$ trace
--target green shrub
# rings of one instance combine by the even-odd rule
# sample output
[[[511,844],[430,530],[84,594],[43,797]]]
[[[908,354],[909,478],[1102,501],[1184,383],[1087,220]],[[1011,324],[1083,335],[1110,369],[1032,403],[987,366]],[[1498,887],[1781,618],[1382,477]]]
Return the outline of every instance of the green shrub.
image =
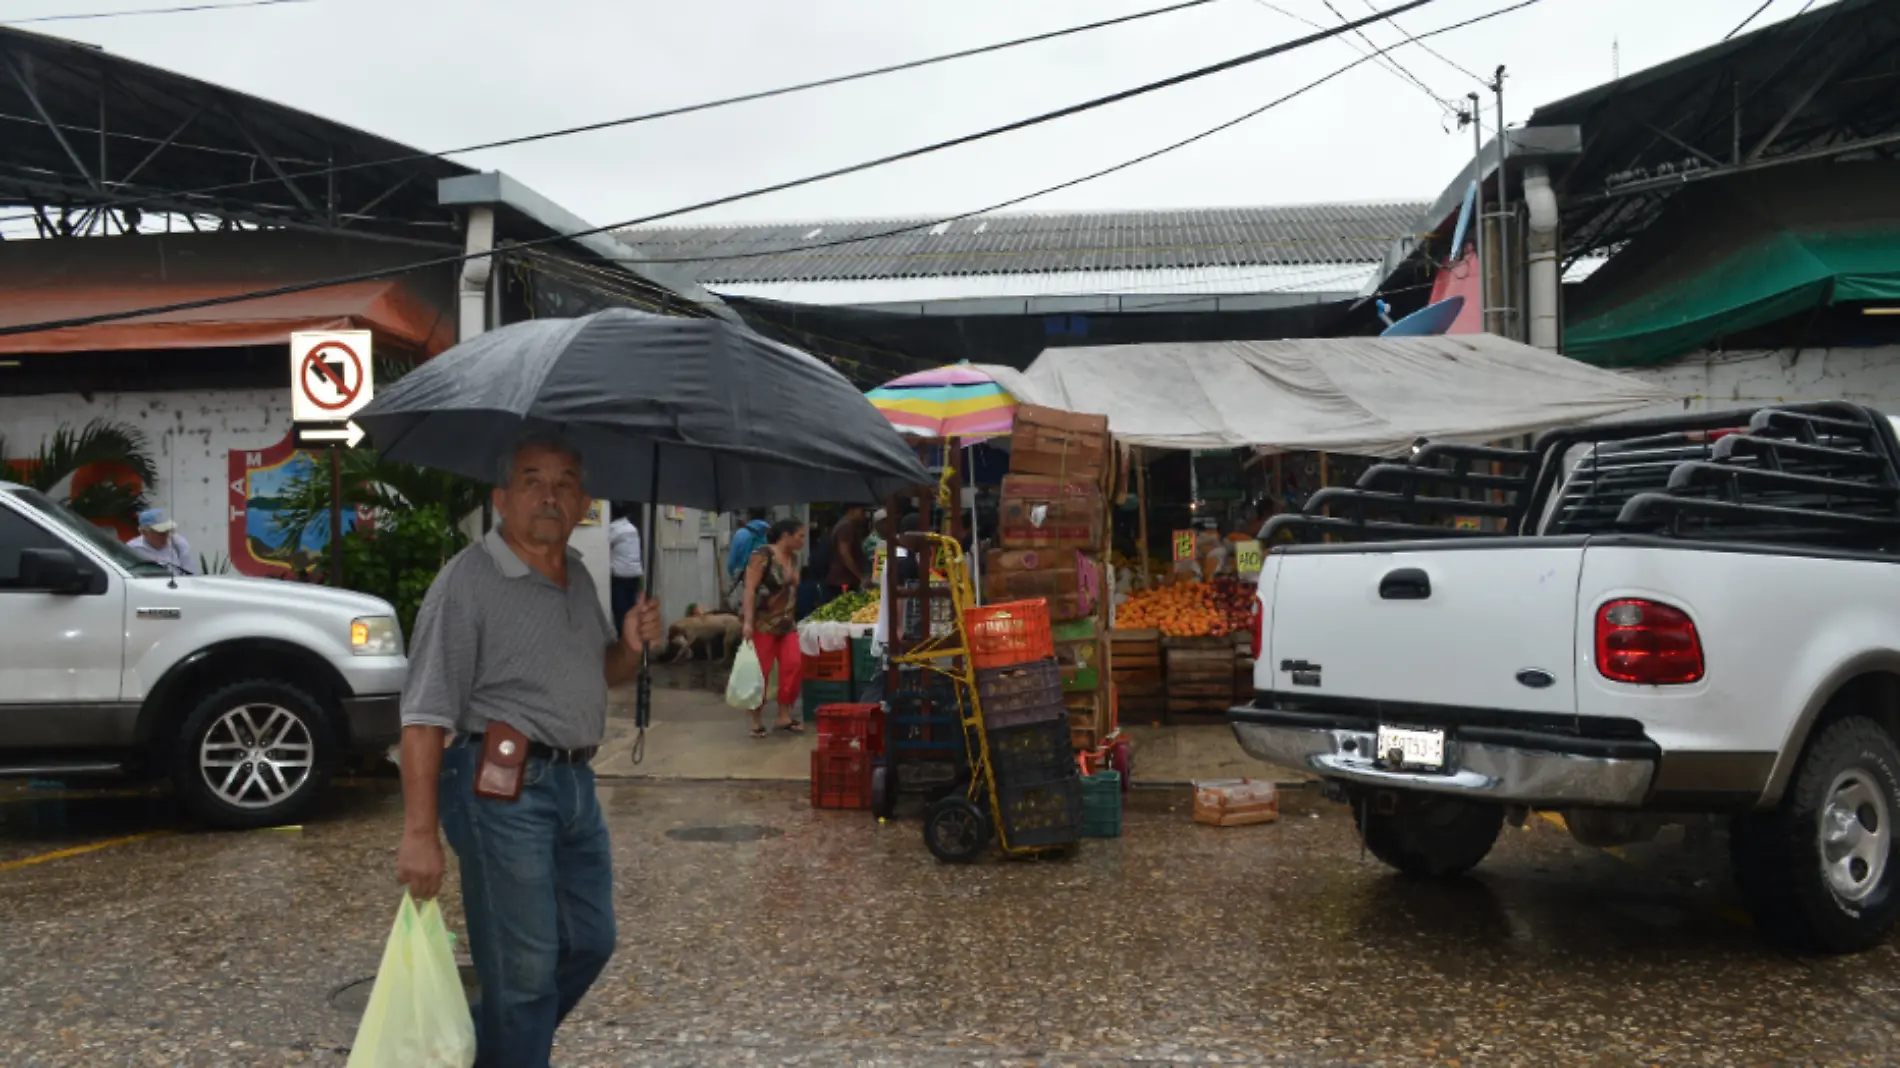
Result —
[[[356,529],[345,535],[342,544],[343,566],[342,587],[382,598],[395,606],[405,636],[413,635],[416,615],[437,572],[468,542],[442,507],[433,505],[378,514],[374,530]],[[317,572],[318,580],[330,584],[327,553]]]

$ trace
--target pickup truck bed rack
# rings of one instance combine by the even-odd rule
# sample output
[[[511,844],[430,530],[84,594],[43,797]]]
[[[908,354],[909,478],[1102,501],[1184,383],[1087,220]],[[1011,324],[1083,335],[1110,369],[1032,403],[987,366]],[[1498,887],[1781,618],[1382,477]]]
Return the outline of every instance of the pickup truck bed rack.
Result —
[[[1630,533],[1710,540],[1800,544],[1887,552],[1900,547],[1900,445],[1886,416],[1858,405],[1824,401],[1552,430],[1538,437],[1529,450],[1423,443],[1408,461],[1375,465],[1351,488],[1328,488],[1313,494],[1300,514],[1276,516],[1263,532],[1270,544],[1282,531],[1303,542],[1323,537],[1348,542]],[[1460,529],[1444,524],[1454,516],[1477,517],[1485,529]]]

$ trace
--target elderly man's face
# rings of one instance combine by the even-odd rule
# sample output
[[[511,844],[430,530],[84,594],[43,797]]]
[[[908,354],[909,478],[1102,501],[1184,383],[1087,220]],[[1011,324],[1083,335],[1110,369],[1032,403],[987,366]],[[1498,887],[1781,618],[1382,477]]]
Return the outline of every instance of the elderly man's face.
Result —
[[[149,529],[144,529],[142,533],[147,544],[153,548],[164,549],[170,544],[170,531],[162,532]]]
[[[507,486],[494,489],[493,504],[505,527],[517,537],[535,545],[564,545],[591,505],[591,500],[581,489],[581,470],[574,458],[557,450],[530,447],[516,455],[511,480]]]

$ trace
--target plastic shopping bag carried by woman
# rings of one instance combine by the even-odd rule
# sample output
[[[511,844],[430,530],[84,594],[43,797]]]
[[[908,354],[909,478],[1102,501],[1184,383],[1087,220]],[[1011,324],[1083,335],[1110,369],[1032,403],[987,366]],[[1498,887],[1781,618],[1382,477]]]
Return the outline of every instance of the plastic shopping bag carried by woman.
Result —
[[[748,711],[759,707],[763,702],[765,694],[765,676],[754,645],[748,640],[740,645],[730,674],[726,695],[726,701],[730,707]]]
[[[451,948],[451,939],[435,899],[418,905],[405,892],[346,1068],[471,1068],[477,1055],[473,1022]]]

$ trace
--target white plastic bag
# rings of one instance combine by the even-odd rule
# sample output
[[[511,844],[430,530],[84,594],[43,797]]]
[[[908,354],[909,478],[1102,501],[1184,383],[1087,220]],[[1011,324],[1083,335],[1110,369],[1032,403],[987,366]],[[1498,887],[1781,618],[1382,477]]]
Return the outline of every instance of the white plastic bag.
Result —
[[[731,707],[748,711],[762,706],[765,693],[765,677],[754,645],[749,641],[743,643],[737,654],[730,674],[725,700]]]
[[[419,906],[405,893],[347,1063],[347,1068],[471,1068],[477,1055],[474,1025],[438,903],[433,899]]]

